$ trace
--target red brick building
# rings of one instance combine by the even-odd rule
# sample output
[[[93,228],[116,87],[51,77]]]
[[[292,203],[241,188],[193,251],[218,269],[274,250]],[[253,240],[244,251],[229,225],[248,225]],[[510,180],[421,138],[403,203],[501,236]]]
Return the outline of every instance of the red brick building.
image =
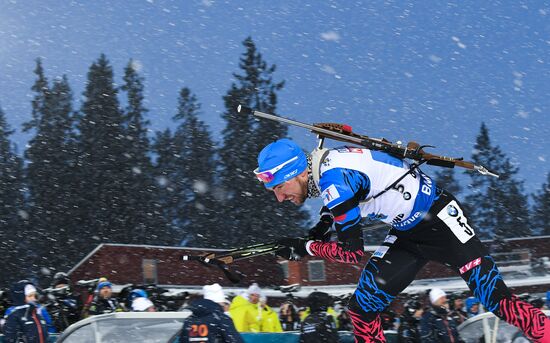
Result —
[[[364,264],[347,264],[333,263],[314,257],[307,257],[300,261],[283,261],[272,255],[260,256],[252,259],[235,262],[231,267],[245,275],[242,284],[234,285],[226,279],[224,275],[218,268],[206,266],[194,261],[182,261],[182,254],[200,254],[205,249],[149,246],[143,245],[101,244],[73,268],[69,273],[73,281],[96,278],[102,276],[108,277],[114,284],[143,283],[154,283],[165,286],[199,286],[216,282],[224,286],[239,286],[244,287],[255,281],[263,286],[299,284],[305,286],[351,285],[356,284]],[[496,251],[493,255],[503,273],[524,271],[528,273],[532,267],[530,261],[550,255],[550,235],[541,237],[508,239],[500,243],[503,252]],[[441,264],[429,262],[417,276],[416,280],[423,280],[457,277],[454,273]],[[545,291],[550,289],[550,281],[541,280],[539,284],[520,284],[515,292],[530,291]],[[376,246],[370,246],[366,249],[371,252],[375,250]],[[486,245],[491,246],[494,242],[488,241]],[[208,251],[219,251],[212,249]]]
[[[202,249],[137,245],[113,244],[100,244],[73,268],[69,272],[72,281],[91,279],[102,277],[106,277],[115,284],[135,284],[152,283],[161,285],[188,286],[200,286],[217,282],[224,286],[234,285],[228,281],[221,270],[214,266],[208,266],[196,261],[182,261],[182,255],[196,255],[208,251],[220,251],[214,249],[206,250]],[[259,256],[253,260],[237,261],[231,266],[245,276],[242,286],[257,282],[262,285],[280,285],[285,283],[282,269],[273,256]]]

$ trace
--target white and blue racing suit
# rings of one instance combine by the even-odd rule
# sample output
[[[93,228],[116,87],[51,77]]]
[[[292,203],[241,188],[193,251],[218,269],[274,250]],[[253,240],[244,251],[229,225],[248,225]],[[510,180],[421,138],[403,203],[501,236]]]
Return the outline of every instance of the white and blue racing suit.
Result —
[[[356,342],[385,342],[379,313],[383,311],[396,296],[410,284],[419,270],[430,260],[446,264],[465,280],[471,290],[484,306],[502,319],[520,328],[534,341],[543,341],[550,325],[542,312],[514,297],[504,283],[495,263],[477,237],[460,204],[452,195],[436,186],[432,180],[417,168],[411,169],[407,162],[382,152],[352,147],[343,147],[327,151],[318,165],[313,164],[312,169],[319,168],[317,185],[324,203],[331,211],[338,238],[338,242],[309,241],[306,245],[307,253],[342,263],[358,263],[365,254],[362,237],[361,218],[382,221],[392,226],[382,244],[372,255],[362,272],[355,292],[350,300],[349,313],[353,323]]]

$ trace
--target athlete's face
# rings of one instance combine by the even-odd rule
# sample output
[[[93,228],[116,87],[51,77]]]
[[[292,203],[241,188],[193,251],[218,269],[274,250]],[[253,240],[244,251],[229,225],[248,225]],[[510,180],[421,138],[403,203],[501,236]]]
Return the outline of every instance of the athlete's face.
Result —
[[[300,205],[304,203],[307,195],[307,186],[308,174],[307,170],[306,170],[296,177],[280,184],[271,189],[274,193],[276,197],[279,202],[290,201],[296,205]]]

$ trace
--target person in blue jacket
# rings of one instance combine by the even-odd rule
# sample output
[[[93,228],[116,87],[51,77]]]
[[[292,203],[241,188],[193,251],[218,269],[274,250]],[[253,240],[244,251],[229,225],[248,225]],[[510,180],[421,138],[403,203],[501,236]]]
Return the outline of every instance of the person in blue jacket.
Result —
[[[428,343],[437,343],[441,342],[448,343],[464,343],[464,342],[459,335],[457,328],[458,325],[450,315],[448,300],[444,291],[434,287],[429,294],[431,306],[424,312],[420,321],[420,341]]]
[[[301,206],[307,198],[320,197],[324,203],[319,222],[312,228],[308,239],[288,237],[278,241],[285,247],[277,252],[281,257],[289,259],[309,255],[321,257],[335,262],[356,264],[367,258],[363,244],[362,219],[384,222],[391,227],[381,245],[368,259],[360,276],[357,288],[349,302],[349,314],[352,320],[356,342],[385,342],[381,314],[388,306],[411,282],[428,261],[435,261],[446,265],[465,281],[469,288],[486,309],[505,321],[518,327],[534,342],[550,343],[550,320],[538,309],[514,296],[508,288],[488,250],[479,239],[464,207],[456,198],[419,169],[416,163],[383,152],[358,147],[344,146],[331,149],[317,148],[308,157],[296,143],[288,139],[281,139],[266,146],[258,155],[258,167],[254,172],[257,178],[281,202],[288,201]],[[331,240],[331,232],[334,225],[337,240]]]
[[[181,343],[195,342],[212,343],[244,343],[240,335],[235,328],[232,319],[225,314],[223,309],[222,304],[226,302],[225,296],[220,285],[216,284],[203,286],[204,298],[193,301],[187,308],[192,311],[192,315],[186,318],[181,332],[180,339]]]
[[[17,343],[21,341],[28,343],[46,343],[48,338],[48,330],[46,321],[43,316],[45,311],[39,311],[36,301],[36,289],[30,281],[26,280],[22,280],[14,284],[10,292],[13,306],[8,309],[5,314],[5,322],[3,330],[4,336],[4,342],[11,343]]]

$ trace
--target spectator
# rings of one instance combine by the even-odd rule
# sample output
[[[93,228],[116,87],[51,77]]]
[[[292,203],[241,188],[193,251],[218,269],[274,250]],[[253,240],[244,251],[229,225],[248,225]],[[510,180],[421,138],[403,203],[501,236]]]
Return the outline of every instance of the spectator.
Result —
[[[338,331],[352,331],[353,329],[353,325],[350,318],[347,307],[341,311],[337,318],[337,323]]]
[[[299,330],[300,320],[296,307],[289,301],[283,303],[280,307],[280,312],[279,317],[283,331],[290,331]]]
[[[536,297],[532,299],[529,302],[532,306],[539,309],[543,309],[543,308],[545,304],[544,298]]]
[[[5,318],[5,324],[3,329],[4,335],[4,342],[13,343],[17,343],[21,341],[28,343],[45,343],[48,338],[48,331],[47,324],[45,320],[38,310],[36,302],[36,289],[30,281],[26,280],[22,280],[13,285],[10,293],[13,306],[6,311]]]
[[[431,304],[431,308],[423,314],[420,324],[421,341],[429,343],[434,342],[451,342],[455,343],[464,342],[459,336],[456,325],[453,319],[449,317],[449,306],[445,291],[435,288],[430,291],[429,295]]]
[[[326,311],[328,315],[332,316],[332,317],[334,320],[336,326],[338,329],[337,320],[338,315],[337,313],[332,306],[328,305],[327,309]],[[299,314],[301,322],[302,321],[303,322],[311,312],[310,308],[308,307],[304,308],[306,309],[301,309]]]
[[[231,302],[226,295],[222,304],[221,302],[222,309],[223,307],[224,314],[230,318],[231,318],[230,310],[229,312]]]
[[[55,274],[51,284],[51,289],[50,293],[54,296],[53,302],[50,302],[45,306],[50,309],[55,327],[60,332],[64,331],[68,326],[80,320],[83,307],[80,294],[74,292],[69,278],[67,274],[63,272],[59,272]]]
[[[231,319],[223,313],[223,304],[227,301],[222,288],[218,283],[211,285],[203,286],[204,298],[192,301],[188,308],[193,314],[185,320],[181,333],[180,342],[184,343],[191,342],[208,342],[231,343],[243,343],[241,336],[237,331]]]
[[[464,310],[464,298],[462,294],[454,294],[453,296],[452,294],[450,301],[450,305],[451,309],[450,316],[455,321],[456,325],[460,325],[461,324],[468,318],[468,314]]]
[[[236,328],[240,332],[260,332],[260,313],[258,304],[259,302],[261,291],[260,287],[254,282],[247,290],[246,292],[241,295],[236,296],[231,303],[229,311]]]
[[[36,288],[31,283],[27,289],[26,287],[25,298],[25,303],[29,304],[32,303],[36,307],[36,311],[39,315],[46,323],[48,333],[57,333],[57,331],[51,316],[45,307],[40,304],[38,300],[38,296]],[[10,312],[16,306],[12,306],[12,308],[6,311],[6,315],[10,313]],[[28,294],[27,290],[34,290]],[[24,282],[30,282],[25,280],[21,280]]]
[[[423,314],[424,310],[421,302],[414,298],[407,301],[404,305],[404,310],[400,319],[400,325],[398,329],[398,343],[414,343],[421,342],[421,338],[419,324]]]
[[[130,293],[128,297],[130,302],[130,307],[133,312],[156,312],[157,310],[153,302],[150,300],[146,291],[142,289],[133,289]]]
[[[466,299],[466,309],[468,317],[468,318],[476,316],[478,313],[479,315],[479,302],[476,298],[472,297],[470,297]]]
[[[301,322],[306,318],[309,313],[309,308],[305,307],[302,307],[298,308],[298,315],[300,319],[300,323]]]
[[[282,332],[283,330],[277,314],[272,308],[267,305],[267,298],[265,295],[261,295],[259,304],[260,308],[260,332]]]
[[[112,285],[109,281],[105,280],[98,283],[96,290],[97,294],[95,295],[90,305],[89,310],[89,315],[96,315],[122,311],[117,300],[112,297]]]
[[[132,302],[132,311],[137,312],[156,312],[156,310],[155,306],[148,298],[144,297],[137,297],[139,298],[135,298]]]
[[[327,293],[319,292],[313,292],[307,297],[307,301],[310,311],[310,313],[301,324],[300,329],[300,343],[314,343],[323,342],[327,343],[338,342],[338,336],[334,317],[326,312],[331,300],[329,295]]]
[[[383,330],[395,330],[396,323],[395,322],[396,316],[395,312],[388,308],[385,309],[385,310],[380,313],[380,316]]]
[[[136,288],[138,289],[134,289],[130,292],[129,297],[130,302],[134,302],[132,301],[136,299],[141,297],[144,298],[148,298],[148,295],[146,291],[142,289]]]
[[[0,289],[0,326],[4,325],[3,324],[3,318],[5,314],[5,312],[11,305],[10,294],[9,289]]]

